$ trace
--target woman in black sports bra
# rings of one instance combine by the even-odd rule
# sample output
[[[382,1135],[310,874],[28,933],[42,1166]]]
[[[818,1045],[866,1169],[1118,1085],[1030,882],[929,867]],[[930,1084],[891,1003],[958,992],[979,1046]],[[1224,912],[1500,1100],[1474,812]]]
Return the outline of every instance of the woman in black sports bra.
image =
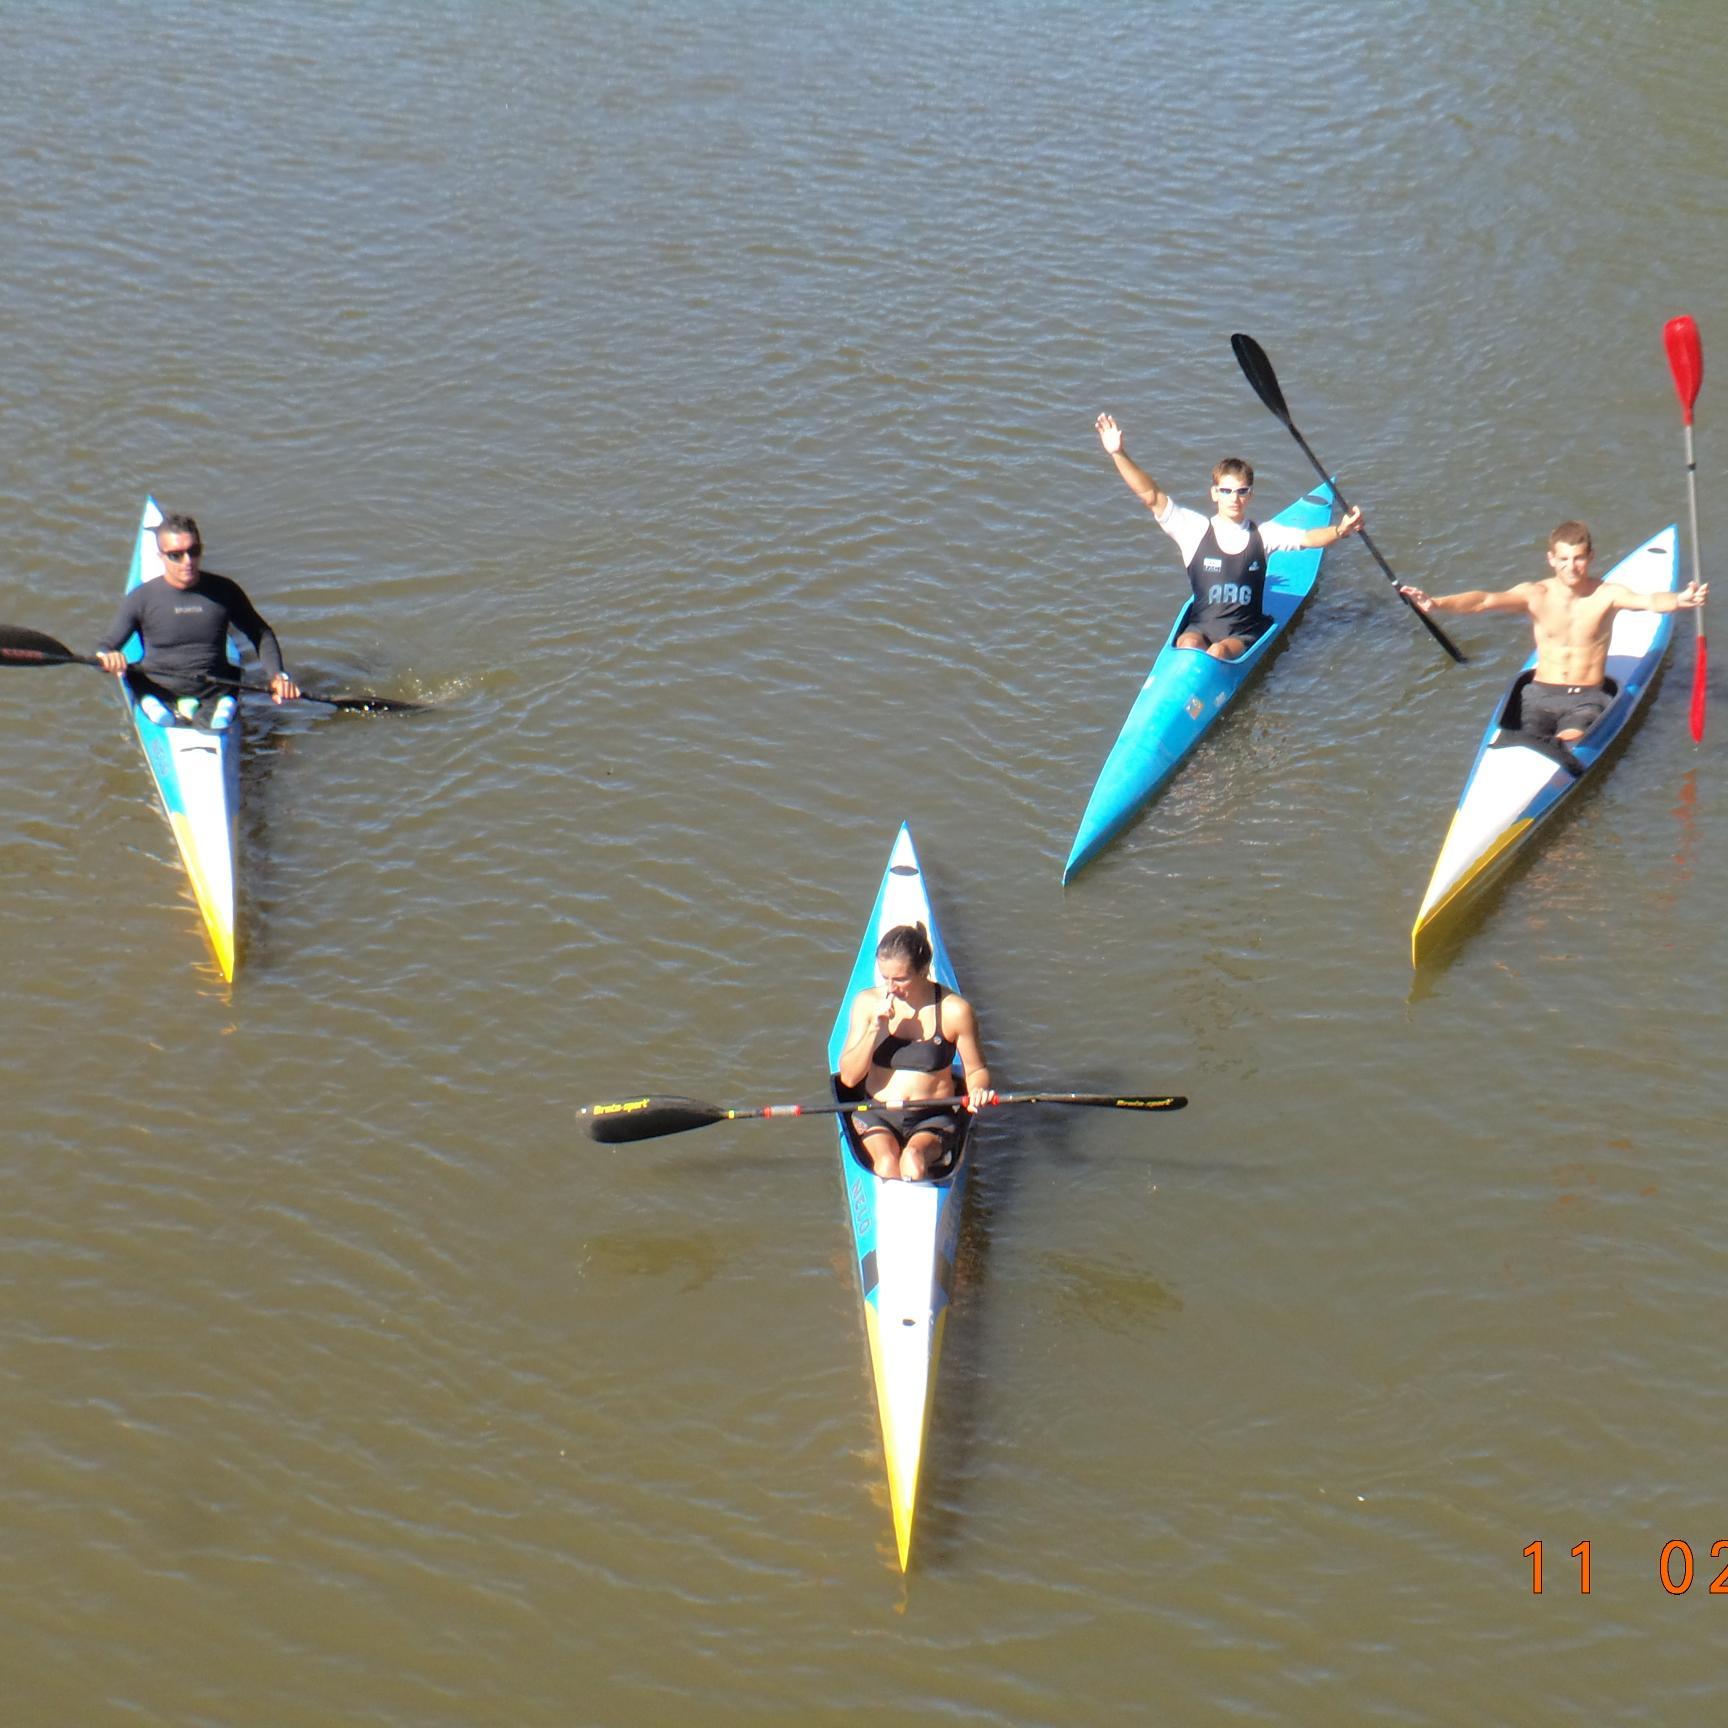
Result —
[[[882,937],[875,954],[883,988],[860,992],[853,1005],[850,1033],[839,1063],[840,1082],[861,1089],[880,1105],[905,1106],[966,1091],[965,1109],[976,1112],[987,1100],[991,1085],[970,1003],[928,976],[933,951],[924,925],[895,927]],[[878,1178],[920,1180],[941,1163],[960,1133],[961,1106],[897,1110],[893,1115],[867,1109],[853,1117],[864,1149]],[[965,1071],[965,1087],[959,1085],[952,1069],[957,1054]]]

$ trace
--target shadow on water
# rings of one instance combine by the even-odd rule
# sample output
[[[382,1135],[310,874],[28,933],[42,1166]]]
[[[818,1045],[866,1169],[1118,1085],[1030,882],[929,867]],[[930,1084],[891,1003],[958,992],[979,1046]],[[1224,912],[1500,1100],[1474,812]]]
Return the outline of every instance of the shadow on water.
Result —
[[[635,1232],[588,1236],[585,1240],[585,1254],[594,1268],[612,1277],[675,1277],[680,1293],[692,1293],[709,1283],[733,1258],[733,1247],[720,1231],[647,1234]]]
[[[272,704],[248,703],[242,755],[237,914],[242,954],[267,962],[269,940],[263,925],[267,910],[274,902],[271,874],[272,845],[271,818],[274,804],[269,791],[279,765],[293,751],[305,724],[285,723]]]
[[[266,918],[276,899],[271,866],[274,858],[272,822],[277,807],[270,788],[277,772],[306,741],[308,735],[330,723],[373,723],[385,717],[338,713],[315,706],[276,705],[269,700],[253,700],[246,705],[247,722],[241,765],[241,802],[239,904],[243,948],[263,962],[268,962],[269,934]],[[400,724],[418,718],[413,714],[388,716],[389,723]]]
[[[991,1267],[996,1236],[1002,1222],[1012,1214],[1024,1156],[1033,1137],[1028,1123],[1005,1116],[980,1130],[958,1239],[955,1281],[938,1370],[913,1548],[913,1570],[946,1569],[963,1550],[965,1513],[976,1477],[984,1424],[982,1392],[990,1374]],[[1040,1156],[1048,1143],[1040,1136]]]
[[[1016,1235],[1013,1227],[1028,1159],[1076,1172],[1105,1167],[1109,1160],[1077,1156],[1071,1149],[1081,1122],[1063,1111],[1005,1113],[980,1142],[960,1235],[955,1288],[939,1368],[914,1549],[914,1571],[950,1568],[964,1554],[966,1521],[986,1446],[986,1386],[1001,1387],[994,1347],[1015,1300],[1016,1271],[1030,1263],[1019,1259],[997,1276],[997,1240]],[[1181,1303],[1154,1279],[1070,1255],[1042,1253],[1035,1257],[1037,1283],[1054,1287],[1058,1303],[1085,1322],[1119,1332],[1143,1325],[1152,1317],[1177,1311]],[[1216,1167],[1191,1164],[1182,1167],[1215,1174]]]
[[[1092,1331],[1130,1339],[1138,1337],[1161,1318],[1181,1312],[1183,1302],[1163,1284],[1141,1272],[1073,1254],[1046,1252],[1038,1257],[1042,1281],[1051,1292],[1056,1309],[1070,1322]]]
[[[1673,895],[1689,887],[1694,875],[1694,858],[1698,841],[1698,776],[1696,767],[1690,767],[1682,775],[1676,801],[1670,813],[1675,823],[1675,849],[1672,855],[1673,870],[1672,885],[1666,891],[1666,898],[1671,902]]]

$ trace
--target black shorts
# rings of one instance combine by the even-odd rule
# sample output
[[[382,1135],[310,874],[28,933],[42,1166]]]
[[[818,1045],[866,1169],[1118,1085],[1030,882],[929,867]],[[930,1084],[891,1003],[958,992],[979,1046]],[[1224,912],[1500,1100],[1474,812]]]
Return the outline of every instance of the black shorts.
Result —
[[[1614,694],[1603,686],[1568,686],[1543,683],[1531,679],[1522,694],[1520,730],[1535,739],[1553,740],[1560,731],[1575,728],[1586,733],[1610,706]]]
[[[1251,646],[1273,623],[1268,615],[1248,616],[1227,608],[1207,608],[1193,606],[1178,633],[1195,631],[1201,634],[1210,646],[1232,637],[1242,640],[1246,646]]]
[[[154,695],[170,708],[182,697],[191,695],[200,701],[213,700],[225,693],[234,693],[237,684],[218,682],[215,678],[196,675],[148,673],[135,663],[129,666],[124,676],[136,701],[146,695]]]
[[[918,1132],[934,1134],[946,1148],[953,1144],[961,1129],[964,1113],[960,1106],[922,1106],[914,1104],[905,1106],[872,1108],[856,1112],[854,1120],[860,1135],[872,1129],[888,1128],[895,1133],[903,1146]]]

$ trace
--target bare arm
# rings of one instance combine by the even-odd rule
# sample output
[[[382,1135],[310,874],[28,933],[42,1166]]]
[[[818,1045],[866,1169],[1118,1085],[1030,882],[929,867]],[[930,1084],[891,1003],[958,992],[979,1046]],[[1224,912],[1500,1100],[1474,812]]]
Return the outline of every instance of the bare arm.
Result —
[[[885,1031],[892,1005],[886,991],[869,990],[860,993],[854,1003],[848,1040],[841,1054],[838,1071],[842,1084],[853,1087],[862,1086],[867,1079],[872,1065],[872,1055]]]
[[[1500,612],[1529,613],[1535,584],[1524,584],[1507,591],[1467,591],[1447,596],[1431,596],[1413,586],[1400,584],[1400,590],[1421,612],[1440,611],[1462,614]]]
[[[1676,592],[1667,590],[1652,592],[1627,589],[1618,584],[1604,584],[1613,589],[1612,602],[1614,610],[1644,611],[1662,613],[1696,609],[1703,606],[1707,597],[1708,583],[1689,582],[1686,587]]]
[[[1157,516],[1168,506],[1168,496],[1151,476],[1147,474],[1128,456],[1122,431],[1111,415],[1102,412],[1097,418],[1095,425],[1104,449],[1111,456],[1120,475],[1139,499]]]
[[[969,1109],[975,1112],[984,1104],[993,1084],[981,1046],[974,1011],[969,1003],[950,994],[945,1000],[945,1017],[964,1069]]]
[[[1306,531],[1302,542],[1304,546],[1324,548],[1335,545],[1344,538],[1363,529],[1363,517],[1360,507],[1354,505],[1337,523]]]

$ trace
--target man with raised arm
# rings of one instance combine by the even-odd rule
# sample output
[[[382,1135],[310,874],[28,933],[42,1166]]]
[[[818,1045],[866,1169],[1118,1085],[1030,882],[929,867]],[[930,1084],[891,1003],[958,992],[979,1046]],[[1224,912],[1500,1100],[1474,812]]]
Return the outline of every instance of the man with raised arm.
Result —
[[[1128,455],[1121,427],[1107,412],[1096,419],[1097,435],[1124,480],[1176,544],[1193,587],[1193,608],[1175,646],[1201,650],[1219,659],[1237,659],[1271,623],[1263,606],[1269,552],[1331,546],[1362,528],[1362,511],[1354,506],[1335,524],[1312,529],[1297,529],[1276,523],[1258,524],[1247,516],[1248,502],[1254,486],[1253,468],[1239,458],[1226,458],[1212,469],[1213,517],[1177,504]]]

